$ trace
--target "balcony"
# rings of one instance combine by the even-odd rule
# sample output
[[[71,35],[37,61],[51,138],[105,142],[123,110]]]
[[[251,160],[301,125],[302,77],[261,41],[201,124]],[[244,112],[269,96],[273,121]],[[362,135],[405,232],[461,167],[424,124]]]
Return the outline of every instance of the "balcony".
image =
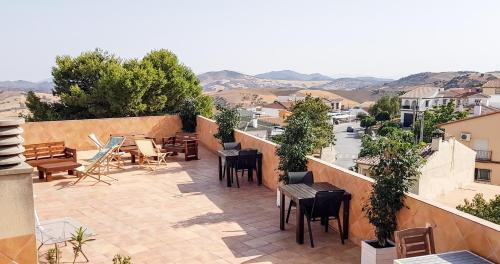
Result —
[[[476,161],[491,161],[492,151],[476,150],[475,149],[476,153]]]
[[[281,263],[285,260],[289,263],[360,263],[360,241],[374,238],[373,230],[362,210],[372,187],[372,179],[314,158],[309,158],[308,168],[313,172],[316,181],[327,182],[344,189],[352,194],[349,216],[349,239],[345,245],[341,244],[335,230],[325,233],[319,224],[313,224],[316,247],[310,248],[306,237],[305,244],[300,245],[295,242],[294,212],[284,232],[279,229],[279,210],[276,206],[276,190],[279,174],[277,168],[279,160],[275,154],[276,145],[241,131],[235,133],[236,140],[241,143],[243,148],[257,148],[263,153],[263,186],[258,186],[254,183],[241,180],[241,189],[229,188],[218,180],[218,159],[214,152],[221,147],[213,135],[217,130],[216,124],[211,120],[199,116],[197,129],[200,145],[200,160],[184,161],[183,155],[168,157],[168,165],[153,172],[142,169],[126,160],[124,169],[113,169],[110,175],[119,180],[109,186],[86,180],[77,185],[72,185],[75,177],[62,174],[50,182],[39,181],[37,175],[33,174],[33,193],[35,197],[35,207],[41,220],[69,217],[76,219],[97,233],[96,240],[89,243],[85,251],[92,263],[110,263],[114,254],[131,255],[133,263]],[[421,199],[416,195],[408,194],[405,205],[398,216],[398,229],[430,225],[434,227],[434,238],[438,253],[466,248],[494,261],[500,261],[496,246],[500,241],[500,226],[479,219],[438,203]],[[170,135],[180,130],[181,124],[177,117],[163,116],[26,123],[23,127],[26,144],[64,140],[67,145],[79,149],[78,155],[81,160],[91,156],[97,151],[86,136],[92,132],[101,137],[112,134],[144,133],[156,138]],[[71,259],[73,248],[69,245],[61,248],[64,259]],[[40,252],[45,252],[50,246],[43,246]],[[475,234],[481,234],[480,241],[471,231]],[[44,255],[40,253],[40,261],[44,260]]]

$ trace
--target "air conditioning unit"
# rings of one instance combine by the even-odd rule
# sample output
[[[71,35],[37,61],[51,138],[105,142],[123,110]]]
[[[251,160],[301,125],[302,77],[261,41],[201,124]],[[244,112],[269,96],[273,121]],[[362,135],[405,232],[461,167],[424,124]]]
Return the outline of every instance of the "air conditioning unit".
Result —
[[[462,141],[470,141],[471,137],[471,134],[470,133],[466,133],[462,132],[460,138]]]

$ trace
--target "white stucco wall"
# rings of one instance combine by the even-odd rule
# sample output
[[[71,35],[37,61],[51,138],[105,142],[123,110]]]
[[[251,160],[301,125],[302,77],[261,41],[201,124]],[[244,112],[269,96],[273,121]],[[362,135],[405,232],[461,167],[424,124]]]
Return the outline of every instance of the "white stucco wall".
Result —
[[[422,174],[418,181],[418,195],[419,195],[427,199],[433,199],[437,196],[441,195],[456,189],[473,182],[474,180],[475,156],[476,155],[475,151],[462,144],[455,139],[451,138],[451,139],[440,142],[439,151],[433,153],[427,160],[427,161],[421,170]]]

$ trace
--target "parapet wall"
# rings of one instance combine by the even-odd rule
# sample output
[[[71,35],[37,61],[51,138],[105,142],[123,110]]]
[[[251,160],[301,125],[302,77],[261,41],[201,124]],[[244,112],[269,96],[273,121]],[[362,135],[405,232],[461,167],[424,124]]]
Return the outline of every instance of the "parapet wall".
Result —
[[[469,250],[489,259],[494,262],[500,263],[500,225],[495,224],[459,211],[433,201],[426,200],[416,195],[408,194],[406,201],[407,208],[402,209],[398,216],[398,229],[402,229],[430,225],[434,228],[434,236],[437,253],[455,250]],[[363,207],[366,203],[372,188],[373,179],[357,173],[317,159],[310,156],[308,167],[314,174],[315,181],[328,182],[351,193],[352,197],[350,208],[349,231],[349,239],[359,245],[361,240],[374,238],[373,228],[362,211]],[[278,184],[279,173],[277,169],[279,160],[275,153],[276,144],[256,137],[241,131],[236,131],[235,136],[236,140],[242,143],[242,147],[259,149],[263,154],[263,184],[274,191]],[[214,152],[221,148],[221,144],[213,136],[217,131],[217,124],[212,120],[199,116],[197,131],[200,136],[200,143]]]
[[[25,139],[25,144],[31,144],[58,141],[65,141],[66,146],[80,150],[89,150],[97,148],[89,139],[87,135],[94,133],[104,144],[111,134],[143,134],[160,139],[163,137],[173,136],[176,132],[181,131],[182,126],[179,116],[167,115],[165,116],[152,116],[134,117],[116,118],[94,119],[56,121],[34,122],[29,122],[22,125],[24,131],[23,136]]]

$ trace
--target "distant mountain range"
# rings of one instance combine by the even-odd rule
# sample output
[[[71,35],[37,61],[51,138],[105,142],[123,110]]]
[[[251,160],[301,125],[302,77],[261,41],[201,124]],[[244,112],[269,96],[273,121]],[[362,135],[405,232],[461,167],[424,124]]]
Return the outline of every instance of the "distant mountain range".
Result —
[[[273,71],[255,75],[255,77],[262,79],[280,80],[284,80],[307,81],[328,81],[333,80],[333,78],[323,75],[319,73],[307,74],[299,73],[294,71],[288,70],[282,70],[280,71]]]
[[[273,71],[255,75],[255,76],[227,70],[208,72],[198,75],[198,77],[205,91],[211,92],[234,89],[251,89],[255,88],[266,89],[306,89],[329,90],[341,90],[354,91],[358,90],[381,91],[389,92],[407,90],[417,86],[431,86],[449,88],[479,87],[490,80],[500,78],[500,71],[496,71],[483,73],[472,71],[430,72],[424,72],[410,75],[396,80],[372,77],[334,78],[318,73],[309,74],[299,73],[291,70]],[[54,85],[51,79],[47,79],[39,82],[33,82],[21,80],[13,81],[0,81],[0,91],[10,90],[11,91],[32,91],[49,93],[53,89]]]
[[[226,70],[209,72],[198,75],[201,83],[206,91],[217,91],[229,89],[250,88],[278,88],[301,89],[323,89],[330,90],[345,89],[347,90],[378,86],[394,80],[369,77],[345,78],[335,79],[319,73],[305,74],[289,70],[277,71],[273,71],[252,76],[233,71]]]
[[[30,90],[38,92],[45,92],[47,93],[51,91],[54,86],[53,82],[50,80],[46,80],[39,82],[33,82],[21,80],[16,80],[18,81],[0,81],[0,91],[4,90],[21,91],[30,91]]]
[[[456,88],[479,87],[490,80],[500,78],[500,71],[490,72],[484,73],[472,71],[436,72],[424,72],[410,75],[396,80],[372,77],[334,78],[317,73],[311,74],[305,74],[296,72],[289,70],[277,71],[273,71],[252,76],[232,71],[225,70],[205,73],[198,76],[206,91],[217,91],[230,89],[273,88],[306,89],[331,90],[372,90],[389,92],[394,91],[408,90],[416,86],[431,86],[447,88]]]

